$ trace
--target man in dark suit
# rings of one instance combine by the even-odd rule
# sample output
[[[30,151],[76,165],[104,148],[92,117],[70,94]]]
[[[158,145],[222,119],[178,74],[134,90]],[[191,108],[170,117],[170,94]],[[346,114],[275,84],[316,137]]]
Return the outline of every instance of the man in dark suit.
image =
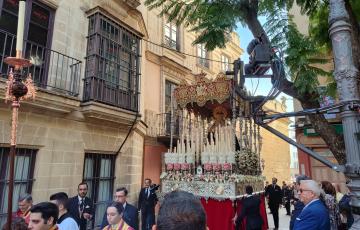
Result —
[[[123,214],[123,218],[126,223],[130,226],[136,230],[138,230],[138,211],[136,207],[128,203],[126,199],[127,199],[128,191],[125,187],[117,188],[114,197],[114,201],[122,204],[124,208]],[[101,223],[101,229],[108,225],[107,216],[106,210],[103,217],[102,225]]]
[[[268,186],[267,192],[266,195],[267,196],[269,201],[269,205],[271,212],[272,213],[275,227],[275,229],[278,229],[279,227],[279,212],[278,214],[280,204],[282,203],[282,191],[280,187],[275,183],[277,183],[277,179],[276,178],[272,178],[272,184]]]
[[[151,180],[151,179],[146,178],[144,184],[144,188],[141,189],[139,196],[138,205],[138,209],[141,210],[142,228],[142,230],[151,230],[152,227],[155,223],[155,204],[156,206],[158,200],[155,191],[154,187],[152,187]]]
[[[286,209],[286,215],[290,216],[291,215],[290,210],[291,209],[290,204],[291,199],[292,195],[292,188],[291,190],[290,186],[286,185],[283,189],[283,199],[284,205]]]
[[[245,199],[243,199],[243,206],[241,212],[241,213],[237,218],[235,215],[235,220],[236,230],[240,230],[241,228],[241,224],[244,218],[246,217],[246,230],[261,230],[262,225],[263,221],[261,216],[260,215],[260,202],[261,202],[259,197],[253,195],[253,190],[252,186],[246,186],[246,194],[247,194]]]
[[[310,180],[302,180],[300,186],[299,193],[300,199],[304,204],[305,206],[298,217],[296,219],[294,225],[294,230],[330,230],[330,222],[329,213],[326,207],[323,202],[319,200],[320,195],[322,191],[317,182]]]
[[[83,182],[78,185],[78,195],[73,197],[68,200],[68,208],[67,208],[69,213],[75,220],[79,226],[79,230],[86,230],[87,228],[87,221],[91,220],[91,219],[93,215],[93,203],[91,199],[87,197],[86,196],[88,190],[88,186],[87,183]]]

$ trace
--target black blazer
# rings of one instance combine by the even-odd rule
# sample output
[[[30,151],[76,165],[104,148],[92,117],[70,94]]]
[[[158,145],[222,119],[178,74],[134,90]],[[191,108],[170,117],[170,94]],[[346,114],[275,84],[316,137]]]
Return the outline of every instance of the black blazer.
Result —
[[[126,203],[125,209],[123,213],[123,218],[126,223],[130,226],[136,230],[138,230],[138,211],[136,207],[128,203]],[[107,216],[107,215],[106,211],[105,211],[102,222],[101,227],[100,225],[101,229],[108,225]],[[110,206],[112,202],[107,205]],[[107,208],[106,209],[107,211]]]
[[[273,186],[272,184],[267,187],[266,195],[269,196],[269,206],[275,206],[275,207],[282,203],[282,192],[281,188],[277,185]]]
[[[260,213],[260,198],[257,196],[251,196],[244,199],[243,200],[243,207],[242,207],[240,215],[237,217],[236,222],[236,228],[237,230],[241,229],[241,224],[243,219],[246,217],[246,230],[261,229],[263,221],[261,216]]]
[[[80,230],[86,230],[86,218],[85,220],[83,216],[80,217],[79,208],[79,201],[78,196],[74,196],[68,200],[67,207],[67,209],[69,213],[79,225]],[[85,204],[84,211],[82,212],[87,213],[93,215],[93,204],[90,198],[86,197],[85,196],[84,202]]]
[[[148,197],[146,194],[146,189],[144,188],[142,188],[139,195],[138,205],[138,209],[145,213],[154,213],[155,211],[155,206],[158,200],[157,196],[154,189],[150,189],[150,194]]]

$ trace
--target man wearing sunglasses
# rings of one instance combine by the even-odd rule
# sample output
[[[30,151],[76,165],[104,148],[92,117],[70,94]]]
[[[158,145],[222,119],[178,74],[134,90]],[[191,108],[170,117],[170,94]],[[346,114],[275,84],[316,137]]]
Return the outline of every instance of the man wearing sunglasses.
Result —
[[[328,211],[323,202],[319,200],[320,195],[322,190],[316,182],[312,180],[301,180],[300,187],[298,193],[301,201],[303,202],[305,206],[298,217],[296,219],[294,225],[294,230],[330,230],[330,222],[329,215]]]
[[[304,204],[299,198],[299,197],[298,193],[300,188],[300,184],[302,180],[310,180],[310,178],[304,175],[300,175],[296,177],[296,181],[292,199],[292,204],[293,202],[294,209],[292,212],[290,222],[290,230],[293,230],[294,226],[294,223],[296,219],[300,214],[305,205]]]

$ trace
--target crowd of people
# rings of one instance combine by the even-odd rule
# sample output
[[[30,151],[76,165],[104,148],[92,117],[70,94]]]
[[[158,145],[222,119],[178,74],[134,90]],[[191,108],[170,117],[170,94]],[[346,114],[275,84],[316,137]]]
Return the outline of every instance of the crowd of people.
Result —
[[[277,179],[273,177],[271,185],[266,181],[265,192],[268,201],[268,205],[274,220],[275,229],[279,229],[279,207],[284,206],[286,210],[286,215],[291,216],[290,221],[290,230],[298,230],[307,229],[321,230],[325,229],[334,230],[339,230],[350,229],[351,226],[354,220],[351,214],[350,202],[350,198],[349,194],[342,194],[338,184],[333,184],[328,181],[322,181],[319,183],[306,176],[301,175],[297,177],[296,182],[288,186],[284,181],[281,188],[277,183]],[[291,206],[293,206],[293,210],[291,213]]]
[[[291,215],[290,230],[338,230],[349,229],[353,221],[349,204],[350,198],[348,194],[341,194],[339,188],[327,181],[317,182],[305,176],[299,176],[294,184],[288,186],[284,181],[281,188],[277,183],[277,179],[273,178],[271,184],[267,183],[265,187],[265,196],[274,221],[275,229],[279,229],[279,208],[284,205],[287,215]],[[206,223],[206,214],[200,201],[192,194],[181,191],[175,191],[165,195],[164,199],[161,203],[157,219],[155,221],[155,207],[158,201],[156,193],[158,186],[152,185],[151,179],[145,179],[144,186],[139,193],[138,208],[127,202],[128,191],[124,186],[115,190],[114,200],[108,203],[101,224],[95,229],[110,230],[139,230],[139,214],[141,214],[141,230],[208,230]],[[11,226],[11,230],[23,230],[27,229],[38,230],[82,230],[93,229],[95,226],[89,226],[90,220],[94,219],[93,201],[87,197],[88,185],[83,182],[78,185],[78,194],[70,199],[65,192],[59,192],[51,195],[48,202],[43,202],[33,205],[31,194],[24,194],[19,197],[17,212],[13,213]],[[252,186],[248,185],[245,189],[246,194],[242,201],[242,207],[240,213],[235,214],[233,221],[236,229],[258,230],[263,229],[263,220],[260,214],[261,199],[259,195],[254,195]],[[6,224],[2,230],[9,230]]]
[[[31,194],[24,194],[19,197],[18,202],[18,210],[12,216],[11,230],[23,230],[27,229],[34,230],[86,230],[96,228],[106,230],[139,230],[138,216],[141,212],[142,230],[151,230],[155,224],[155,206],[158,200],[156,193],[158,186],[153,186],[151,179],[145,179],[144,186],[139,193],[138,208],[127,202],[128,190],[124,187],[116,189],[113,201],[109,202],[104,213],[101,225],[97,226],[92,225],[91,220],[94,220],[94,214],[93,201],[87,196],[88,188],[87,183],[83,182],[78,185],[77,195],[69,198],[65,192],[59,192],[51,195],[48,202],[43,202],[33,205],[33,200]],[[6,223],[2,230],[9,230]]]

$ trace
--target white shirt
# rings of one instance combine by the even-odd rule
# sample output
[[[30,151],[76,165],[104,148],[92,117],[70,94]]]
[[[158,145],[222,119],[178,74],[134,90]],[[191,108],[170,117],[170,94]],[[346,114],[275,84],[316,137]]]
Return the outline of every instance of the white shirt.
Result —
[[[78,195],[78,200],[79,202],[77,203],[81,204],[81,200],[83,200],[84,203],[85,201],[85,197],[83,198]]]
[[[58,223],[59,230],[79,230],[78,224],[76,222],[73,218],[69,217],[65,219],[59,224]]]
[[[125,210],[127,202],[124,202],[123,206],[124,210]]]

